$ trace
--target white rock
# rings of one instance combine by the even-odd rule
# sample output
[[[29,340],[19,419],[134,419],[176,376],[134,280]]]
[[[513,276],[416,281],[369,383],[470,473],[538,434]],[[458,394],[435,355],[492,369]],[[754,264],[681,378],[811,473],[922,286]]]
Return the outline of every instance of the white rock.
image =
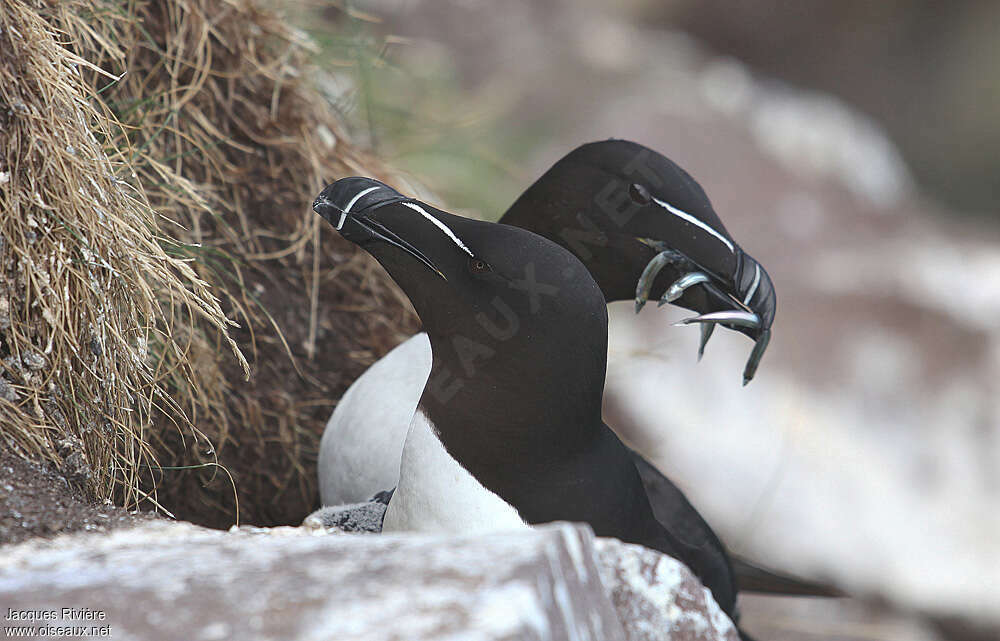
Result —
[[[731,621],[715,602],[710,593],[683,564],[670,557],[644,547],[611,539],[596,539],[595,543],[602,579],[622,622],[627,641],[665,641],[669,640],[700,641],[718,640],[737,641],[739,637]]]
[[[101,535],[75,535],[5,548],[0,557],[0,603],[14,610],[60,609],[66,605],[103,611],[113,639],[185,639],[214,638],[223,632],[232,639],[324,639],[377,641],[383,639],[459,639],[471,641],[501,639],[588,641],[627,639],[600,581],[589,527],[561,524],[483,537],[326,535],[305,528],[241,529],[225,533],[182,524],[160,522]],[[56,620],[52,625],[71,625],[75,622]]]
[[[182,523],[151,521],[133,529],[97,534],[77,534],[5,547],[0,555],[0,603],[15,611],[59,610],[66,605],[105,613],[100,625],[110,626],[111,638],[148,639],[335,639],[339,641],[409,639],[592,641],[736,641],[736,631],[705,589],[682,564],[655,551],[609,539],[596,539],[586,525],[560,523],[511,532],[474,536],[383,535],[327,534],[318,528],[234,528],[226,533]],[[360,506],[344,506],[333,511],[356,514]],[[51,625],[75,625],[81,622],[58,618]]]

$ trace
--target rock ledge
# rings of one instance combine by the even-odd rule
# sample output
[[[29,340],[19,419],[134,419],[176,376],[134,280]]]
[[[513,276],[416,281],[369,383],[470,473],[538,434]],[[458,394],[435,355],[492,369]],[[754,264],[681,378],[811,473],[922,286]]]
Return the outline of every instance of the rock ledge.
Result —
[[[330,537],[325,529],[293,528],[210,530],[184,523],[153,522],[103,535],[79,534],[9,546],[0,555],[0,601],[13,610],[87,609],[103,612],[112,638],[157,639],[333,639],[353,641],[456,639],[481,640],[651,641],[655,639],[736,640],[734,629],[702,587],[681,564],[655,552],[609,539],[595,539],[588,526],[560,523],[527,530],[472,537],[344,534]],[[51,625],[80,625],[78,621],[56,619]]]

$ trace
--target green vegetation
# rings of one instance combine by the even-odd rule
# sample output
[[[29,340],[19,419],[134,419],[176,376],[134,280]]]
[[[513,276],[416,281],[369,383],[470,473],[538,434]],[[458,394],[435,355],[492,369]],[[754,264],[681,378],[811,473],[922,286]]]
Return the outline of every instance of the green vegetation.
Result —
[[[378,18],[336,6],[325,10],[309,9],[294,18],[319,46],[315,63],[335,77],[332,100],[344,114],[353,137],[372,148],[375,155],[397,169],[411,174],[454,210],[491,219],[497,219],[526,185],[527,178],[518,171],[517,164],[537,142],[536,133],[522,129],[517,132],[504,131],[501,122],[508,106],[496,95],[473,95],[461,87],[453,60],[430,44],[414,42],[389,33]]]

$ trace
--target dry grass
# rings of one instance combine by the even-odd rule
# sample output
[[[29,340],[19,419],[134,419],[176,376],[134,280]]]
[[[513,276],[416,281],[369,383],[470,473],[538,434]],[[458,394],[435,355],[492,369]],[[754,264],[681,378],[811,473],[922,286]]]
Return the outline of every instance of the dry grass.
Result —
[[[308,43],[285,23],[250,0],[63,1],[15,0],[0,18],[4,161],[3,286],[1,304],[9,306],[10,327],[0,324],[5,376],[18,398],[0,404],[2,431],[26,453],[41,453],[67,467],[73,448],[58,450],[66,434],[80,437],[93,476],[88,484],[97,495],[130,504],[148,495],[178,516],[224,527],[236,517],[235,482],[242,520],[264,524],[295,522],[316,503],[315,456],[324,421],[347,384],[375,357],[413,328],[414,320],[397,292],[368,259],[322,227],[308,205],[325,181],[347,174],[386,175],[346,143],[335,116],[311,83]],[[224,331],[226,315],[240,325],[229,332],[253,366],[249,383]],[[45,365],[35,368],[32,353],[44,357]]]
[[[137,183],[120,180],[126,159],[119,153],[107,157],[99,141],[111,138],[111,124],[87,99],[79,68],[83,63],[56,43],[45,21],[25,2],[11,2],[0,16],[0,102],[2,106],[0,142],[4,150],[0,175],[2,186],[0,321],[3,377],[0,381],[0,429],[10,445],[23,454],[39,455],[58,462],[101,499],[117,492],[125,503],[137,503],[142,496],[140,471],[154,462],[147,438],[153,415],[168,417],[189,428],[177,400],[164,393],[167,378],[198,378],[187,355],[194,322],[210,327],[241,361],[237,346],[225,335],[228,321],[209,287],[184,260],[168,255],[156,234],[156,219]]]

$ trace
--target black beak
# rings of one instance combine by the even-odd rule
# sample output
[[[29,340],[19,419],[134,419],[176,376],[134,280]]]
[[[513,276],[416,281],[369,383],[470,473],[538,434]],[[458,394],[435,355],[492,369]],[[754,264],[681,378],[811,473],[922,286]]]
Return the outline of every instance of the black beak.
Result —
[[[699,324],[703,331],[698,353],[700,359],[716,325],[720,325],[744,334],[753,340],[755,344],[744,369],[743,384],[747,384],[754,376],[771,338],[771,326],[775,315],[776,297],[770,277],[760,264],[740,249],[736,248],[735,274],[727,278],[704,268],[689,257],[671,248],[662,241],[638,238],[643,243],[660,252],[648,264],[639,279],[636,292],[636,313],[641,310],[651,293],[654,280],[659,272],[668,264],[683,273],[663,294],[659,304],[670,303],[697,311],[700,315],[679,321],[678,325]]]
[[[443,273],[421,252],[411,244],[366,215],[383,206],[409,200],[390,187],[372,179],[352,177],[339,180],[325,188],[313,203],[313,210],[329,222],[346,239],[362,247],[375,242],[381,242],[395,247],[411,255],[443,279],[447,280]]]

